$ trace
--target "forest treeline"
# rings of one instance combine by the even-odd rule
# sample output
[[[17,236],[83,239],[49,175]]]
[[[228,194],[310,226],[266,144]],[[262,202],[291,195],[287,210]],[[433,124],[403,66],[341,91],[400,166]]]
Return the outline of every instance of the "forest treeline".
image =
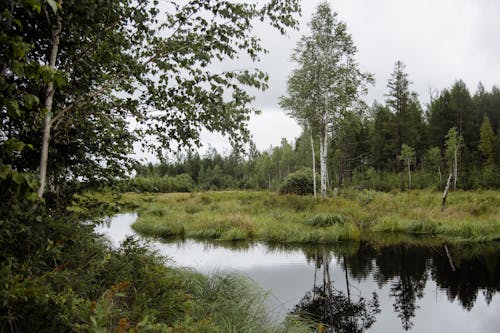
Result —
[[[414,155],[410,157],[410,167],[412,174],[412,188],[443,187],[453,167],[454,161],[453,151],[450,147],[449,136],[450,129],[456,128],[456,137],[460,139],[458,162],[458,176],[457,187],[463,189],[496,188],[500,187],[500,89],[494,85],[489,91],[480,83],[475,93],[471,93],[463,81],[457,81],[450,87],[433,96],[428,104],[421,104],[415,92],[409,90],[410,85],[402,63],[398,62],[388,86],[387,101],[383,104],[375,102],[372,106],[349,114],[337,128],[335,135],[329,143],[331,153],[328,158],[329,187],[354,187],[387,191],[395,188],[404,189],[408,188],[407,162],[403,160],[402,146],[406,145]],[[137,177],[130,182],[130,189],[153,191],[187,191],[194,188],[203,189],[262,189],[277,190],[288,175],[301,169],[312,167],[310,137],[309,131],[305,130],[293,143],[282,138],[281,145],[259,152],[252,143],[246,151],[236,149],[224,154],[211,147],[203,154],[193,150],[177,154],[161,163],[136,166]],[[391,82],[396,82],[398,77],[404,79],[403,90],[399,81],[397,90]]]

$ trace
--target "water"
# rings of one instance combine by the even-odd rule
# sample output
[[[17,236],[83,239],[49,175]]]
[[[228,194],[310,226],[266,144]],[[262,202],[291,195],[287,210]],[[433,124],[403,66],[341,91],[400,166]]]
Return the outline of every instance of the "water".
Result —
[[[333,322],[338,332],[500,332],[500,244],[476,245],[444,246],[438,243],[428,246],[394,245],[390,246],[374,245],[363,242],[337,244],[331,247],[305,246],[268,246],[261,244],[214,243],[185,240],[163,242],[152,240],[152,245],[162,254],[172,259],[174,265],[194,268],[206,274],[222,271],[238,272],[247,276],[269,293],[269,307],[276,319],[284,318],[291,310],[311,313],[324,322]],[[136,214],[120,214],[111,219],[109,223],[98,228],[116,245],[128,235],[135,234],[130,226],[137,218]]]

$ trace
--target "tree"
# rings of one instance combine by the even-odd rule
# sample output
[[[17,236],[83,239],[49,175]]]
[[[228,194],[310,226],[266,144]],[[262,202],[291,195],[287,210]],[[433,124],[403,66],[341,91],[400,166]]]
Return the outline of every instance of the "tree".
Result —
[[[484,114],[483,121],[480,130],[480,139],[479,150],[483,153],[486,158],[486,164],[495,164],[495,144],[496,140],[494,131],[493,130],[487,114]]]
[[[396,170],[396,165],[394,164],[399,148],[397,145],[397,140],[396,131],[394,130],[395,116],[388,108],[376,103],[372,106],[374,120],[373,123],[373,136],[371,146],[371,151],[374,161],[374,166],[379,170]]]
[[[393,72],[387,84],[389,91],[387,95],[387,105],[395,116],[394,120],[395,122],[394,127],[397,147],[399,148],[404,144],[414,147],[420,146],[420,138],[422,130],[422,112],[417,94],[410,91],[409,87],[411,83],[408,78],[408,75],[405,71],[405,64],[401,61],[397,61]]]
[[[426,152],[424,158],[425,165],[430,169],[433,170],[437,170],[439,177],[439,184],[443,183],[442,182],[442,174],[441,172],[442,158],[440,149],[437,147],[430,147]]]
[[[414,162],[415,158],[415,150],[411,147],[405,144],[403,144],[401,148],[401,150],[400,159],[404,161],[407,167],[408,171],[408,188],[410,191],[411,187],[411,166]]]
[[[442,146],[446,135],[450,128],[456,127],[458,135],[463,137],[464,143],[469,150],[475,150],[479,142],[479,125],[477,112],[469,92],[464,82],[460,80],[454,83],[451,89],[447,90],[443,90],[438,98],[434,100],[430,107],[428,118],[429,133],[428,131],[429,144],[435,146]]]
[[[266,20],[281,32],[297,23],[293,14],[300,8],[297,0],[271,0],[264,4],[209,0],[191,0],[181,6],[174,1],[167,4],[146,1],[114,0],[82,2],[71,0],[63,2],[37,0],[28,2],[11,0],[1,8],[10,23],[3,21],[12,47],[19,51],[3,54],[2,80],[6,89],[2,89],[2,101],[11,104],[15,97],[26,96],[30,113],[19,117],[26,105],[18,105],[8,112],[2,122],[2,133],[7,133],[6,140],[19,137],[25,123],[44,123],[29,134],[35,139],[33,152],[26,150],[23,160],[27,169],[34,172],[33,155],[39,154],[40,185],[39,196],[45,192],[46,175],[57,163],[57,157],[63,159],[68,157],[59,151],[58,140],[80,140],[84,143],[79,147],[83,152],[85,144],[92,141],[92,126],[97,123],[110,131],[111,137],[96,137],[101,140],[97,151],[88,151],[79,155],[79,163],[91,161],[100,168],[106,168],[109,161],[118,164],[125,160],[136,137],[123,132],[124,124],[132,117],[139,126],[139,136],[151,135],[157,138],[156,151],[169,150],[176,141],[181,145],[199,144],[199,132],[202,127],[228,135],[235,144],[248,138],[246,123],[254,110],[248,105],[253,98],[245,91],[245,87],[266,89],[267,75],[259,70],[239,69],[217,72],[211,64],[245,54],[255,61],[264,50],[252,30],[254,20]],[[113,147],[108,142],[125,142],[125,148],[119,151],[105,150],[101,146]],[[56,170],[66,173],[65,177],[81,178],[79,167],[68,170]],[[83,126],[83,135],[72,136],[67,133],[79,128]],[[43,133],[41,141],[36,133],[39,129]],[[93,177],[90,171],[85,177]]]
[[[292,115],[301,122],[308,125],[311,131],[319,134],[321,187],[321,196],[326,198],[326,193],[328,172],[327,168],[328,146],[331,134],[335,134],[336,127],[344,114],[356,107],[361,95],[366,92],[366,84],[373,81],[371,75],[360,71],[359,67],[354,58],[357,51],[344,23],[338,20],[336,12],[332,12],[328,2],[321,2],[310,22],[311,33],[301,38],[294,53],[293,58],[298,65],[297,69],[293,71],[288,81],[288,96],[284,98],[283,104],[292,111]]]
[[[446,143],[445,141],[446,149],[446,153],[453,176],[453,189],[456,190],[456,187],[458,175],[458,161],[460,152],[463,146],[463,137],[459,135],[456,127],[452,127],[448,132],[446,136]]]

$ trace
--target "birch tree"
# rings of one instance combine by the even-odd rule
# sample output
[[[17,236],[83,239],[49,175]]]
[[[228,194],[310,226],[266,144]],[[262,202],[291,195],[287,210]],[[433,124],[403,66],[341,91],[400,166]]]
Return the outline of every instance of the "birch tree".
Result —
[[[459,135],[456,127],[452,127],[448,132],[446,136],[446,143],[445,141],[446,149],[446,156],[447,156],[453,178],[453,190],[456,190],[457,181],[458,177],[458,162],[461,150],[463,146],[463,136]]]
[[[360,98],[366,91],[366,85],[374,80],[370,74],[361,72],[355,58],[357,50],[354,44],[345,24],[338,20],[337,13],[333,12],[327,2],[322,2],[318,7],[309,24],[311,32],[301,38],[293,54],[293,59],[297,64],[297,68],[292,73],[288,81],[288,96],[282,98],[282,106],[290,110],[290,114],[300,122],[308,125],[312,133],[316,133],[319,139],[320,170],[321,180],[321,196],[326,198],[328,172],[327,168],[328,150],[331,136],[335,135],[339,121],[347,112],[351,112],[357,105]]]
[[[408,176],[408,190],[411,190],[411,166],[414,162],[415,158],[415,150],[411,147],[405,144],[403,144],[401,148],[401,150],[400,159],[405,162],[406,166],[407,166]]]
[[[250,138],[246,124],[254,110],[250,104],[253,99],[246,88],[266,89],[267,74],[256,68],[236,68],[220,72],[214,64],[244,55],[255,61],[265,51],[253,29],[255,21],[264,21],[281,32],[297,24],[295,13],[299,11],[299,0],[265,0],[249,3],[227,0],[151,1],[119,0],[92,0],[84,2],[73,0],[8,0],[0,4],[2,15],[2,38],[7,35],[14,52],[0,51],[3,88],[0,92],[2,123],[0,149],[11,139],[33,140],[24,146],[33,147],[14,156],[13,169],[33,172],[37,164],[40,178],[39,196],[44,197],[48,174],[61,173],[64,178],[83,179],[95,177],[93,172],[125,161],[135,139],[148,135],[157,138],[151,146],[160,156],[177,144],[181,146],[200,144],[199,134],[202,128],[226,134],[235,145]],[[130,133],[126,128],[130,118],[138,124],[136,133]],[[30,108],[16,102],[22,95],[37,103],[30,103]],[[4,112],[5,100],[12,104],[12,112]],[[70,163],[79,164],[69,170]],[[29,123],[30,133],[25,135]],[[84,167],[88,173],[81,174]]]

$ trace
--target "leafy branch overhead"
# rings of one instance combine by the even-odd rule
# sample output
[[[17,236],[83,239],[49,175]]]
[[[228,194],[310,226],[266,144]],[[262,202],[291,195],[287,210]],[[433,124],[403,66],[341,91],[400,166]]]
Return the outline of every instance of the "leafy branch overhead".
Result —
[[[97,178],[112,173],[94,171],[112,168],[117,175],[129,161],[127,156],[137,138],[152,135],[158,139],[155,147],[159,154],[178,145],[200,144],[199,132],[202,128],[227,134],[235,145],[250,137],[246,125],[252,112],[250,89],[267,89],[268,75],[257,68],[219,70],[221,63],[246,57],[256,62],[265,51],[253,30],[253,25],[263,20],[282,33],[297,26],[298,0],[273,0],[249,3],[235,1],[193,0],[186,2],[171,1],[93,0],[89,2],[45,0],[10,0],[0,6],[3,17],[1,39],[6,48],[1,53],[2,66],[1,99],[6,107],[1,112],[9,131],[3,131],[6,138],[15,137],[35,147],[27,156],[7,156],[5,162],[32,171],[40,153],[40,132],[49,133],[49,174],[53,177],[70,177]],[[132,119],[138,124],[136,132],[129,132],[127,123]],[[28,130],[25,123],[36,124]]]

